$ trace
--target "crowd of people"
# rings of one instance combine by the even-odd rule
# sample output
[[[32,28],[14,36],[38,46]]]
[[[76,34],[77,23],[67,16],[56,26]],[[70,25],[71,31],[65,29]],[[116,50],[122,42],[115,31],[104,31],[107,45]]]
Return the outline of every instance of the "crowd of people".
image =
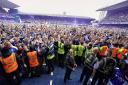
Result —
[[[121,72],[122,76],[121,75],[122,80],[117,80],[119,84],[117,85],[122,85],[124,82],[124,80],[126,84],[128,81],[128,41],[127,30],[123,29],[107,29],[100,27],[84,26],[80,26],[76,27],[64,25],[50,24],[45,23],[31,24],[22,24],[0,23],[0,34],[1,32],[0,39],[0,76],[6,78],[5,80],[8,84],[6,85],[19,85],[21,80],[21,79],[35,77],[39,77],[42,73],[44,70],[49,74],[54,71],[55,67],[54,66],[56,65],[62,68],[63,70],[65,66],[65,72],[64,81],[65,85],[68,82],[66,81],[71,79],[70,75],[73,70],[77,69],[77,66],[83,68],[83,70],[81,74],[79,82],[83,85],[88,85],[89,82],[91,85],[95,85],[98,80],[98,85],[107,85],[107,84],[110,79],[112,83],[116,85],[114,81],[117,79],[115,75],[117,70]],[[42,68],[44,64],[46,64],[46,68]],[[93,80],[90,82],[89,81],[90,77]]]

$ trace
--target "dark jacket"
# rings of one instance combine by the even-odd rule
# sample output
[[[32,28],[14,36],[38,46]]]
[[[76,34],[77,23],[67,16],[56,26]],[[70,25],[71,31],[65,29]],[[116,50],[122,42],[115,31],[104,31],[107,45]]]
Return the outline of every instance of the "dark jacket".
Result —
[[[70,69],[74,68],[75,62],[75,61],[72,56],[71,58],[71,55],[67,54],[66,59],[66,67],[70,68]]]

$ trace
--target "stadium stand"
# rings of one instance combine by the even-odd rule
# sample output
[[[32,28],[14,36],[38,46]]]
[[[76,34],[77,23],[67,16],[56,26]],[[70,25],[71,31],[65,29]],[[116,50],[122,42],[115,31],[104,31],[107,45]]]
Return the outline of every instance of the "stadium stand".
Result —
[[[16,17],[15,19],[16,14],[15,13],[11,14],[12,13],[8,12],[18,7],[19,7],[19,6],[7,0],[0,0],[0,18],[1,22],[11,23],[9,22],[13,23],[16,22]],[[8,9],[9,10],[9,11],[8,11],[4,10],[4,8]]]
[[[1,6],[0,8],[0,13],[6,13],[6,9],[5,11]]]
[[[0,7],[5,8],[15,8],[19,7],[19,6],[7,0],[0,0]]]
[[[91,21],[95,19],[88,17],[83,17],[69,16],[55,15],[40,15],[26,14],[19,14],[20,17],[23,22],[34,22],[32,21],[37,22],[48,22],[52,24],[91,24]]]
[[[120,24],[125,25],[126,24],[127,26],[128,22],[128,1],[127,0],[125,1],[120,3],[107,7],[97,10],[98,11],[107,11],[107,13],[105,17],[106,18],[103,18],[100,22],[101,26],[102,25],[105,24],[103,25],[108,24],[113,24],[118,25],[118,24],[122,25]]]
[[[0,19],[4,21],[6,20],[7,21],[11,21],[15,22],[19,21],[17,22],[28,23],[34,23],[39,22],[37,23],[41,22],[44,23],[42,22],[47,22],[53,24],[68,24],[77,25],[75,24],[80,25],[87,24],[91,24],[91,21],[95,19],[88,17],[81,17],[77,16],[79,17],[74,16],[70,16],[56,15],[40,15],[36,14],[38,15],[31,14],[19,13],[18,10],[14,9],[18,7],[19,7],[19,6],[7,0],[0,0],[1,1],[0,4],[0,8],[1,6],[0,11],[0,15],[1,15]],[[8,8],[9,10],[7,13],[3,8]],[[18,18],[15,18],[16,15]],[[17,13],[14,13],[15,12]]]

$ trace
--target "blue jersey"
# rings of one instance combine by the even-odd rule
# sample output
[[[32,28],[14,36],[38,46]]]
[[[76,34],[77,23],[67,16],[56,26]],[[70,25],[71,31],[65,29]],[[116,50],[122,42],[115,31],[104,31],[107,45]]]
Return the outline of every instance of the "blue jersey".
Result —
[[[115,68],[114,70],[113,77],[112,76],[111,81],[113,85],[123,85],[125,81],[123,75],[123,74],[119,68]]]

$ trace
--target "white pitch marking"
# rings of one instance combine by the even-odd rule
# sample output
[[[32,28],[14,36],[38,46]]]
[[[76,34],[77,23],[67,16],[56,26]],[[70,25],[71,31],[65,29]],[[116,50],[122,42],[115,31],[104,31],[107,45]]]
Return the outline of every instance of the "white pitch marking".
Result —
[[[53,81],[54,80],[50,80],[50,85],[52,85]]]

